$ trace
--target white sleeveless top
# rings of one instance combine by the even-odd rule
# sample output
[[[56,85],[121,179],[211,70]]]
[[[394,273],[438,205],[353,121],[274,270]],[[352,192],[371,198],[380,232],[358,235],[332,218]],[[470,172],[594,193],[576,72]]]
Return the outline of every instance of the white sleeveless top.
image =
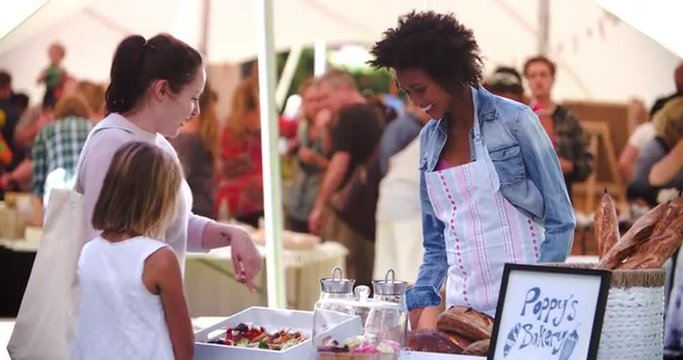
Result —
[[[160,296],[149,292],[142,281],[145,259],[167,244],[145,237],[137,237],[114,243],[98,237],[83,246],[78,265],[78,273],[80,284],[80,304],[75,338],[72,350],[72,359],[174,359],[173,351]]]

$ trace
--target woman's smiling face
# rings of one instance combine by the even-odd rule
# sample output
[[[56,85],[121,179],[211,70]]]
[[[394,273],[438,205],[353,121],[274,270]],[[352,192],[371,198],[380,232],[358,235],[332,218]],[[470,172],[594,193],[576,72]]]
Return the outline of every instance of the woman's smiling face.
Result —
[[[410,98],[412,102],[423,110],[433,119],[437,120],[441,118],[448,112],[453,96],[450,94],[422,69],[399,69],[395,70],[398,86],[405,91]]]

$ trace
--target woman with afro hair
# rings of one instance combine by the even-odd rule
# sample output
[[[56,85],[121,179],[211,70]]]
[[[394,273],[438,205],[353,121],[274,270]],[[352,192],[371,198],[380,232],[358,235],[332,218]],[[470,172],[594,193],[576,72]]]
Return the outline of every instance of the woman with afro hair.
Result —
[[[439,293],[447,277],[445,305],[449,307],[460,304],[494,316],[505,263],[564,262],[571,247],[575,222],[573,211],[554,148],[533,111],[525,105],[493,95],[479,85],[482,75],[482,59],[473,33],[450,14],[430,12],[411,12],[400,18],[397,27],[387,30],[373,48],[371,66],[393,69],[398,84],[432,119],[421,132],[420,185],[422,209],[424,258],[415,283],[406,296],[413,328],[434,327],[441,299]]]

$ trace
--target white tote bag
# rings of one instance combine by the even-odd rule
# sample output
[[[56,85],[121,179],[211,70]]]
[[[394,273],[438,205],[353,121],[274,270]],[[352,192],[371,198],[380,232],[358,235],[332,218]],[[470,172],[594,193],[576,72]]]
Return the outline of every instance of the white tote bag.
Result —
[[[80,253],[83,246],[90,239],[86,239],[86,229],[85,208],[84,196],[73,189],[63,189],[55,188],[51,190],[43,228],[43,237],[38,250],[7,349],[13,360],[56,360],[69,359],[71,355],[71,346],[74,340],[79,300],[79,290],[77,270]],[[117,126],[102,126],[90,134],[83,149],[87,149],[88,144],[94,133],[107,129],[117,129],[132,133],[129,129]],[[87,154],[81,154],[74,176],[78,177],[81,164]]]
[[[81,249],[85,242],[84,196],[74,190],[52,189],[43,228],[43,238],[40,244],[9,343],[7,349],[12,359],[22,360],[35,359],[69,359],[75,330],[79,296],[77,273],[77,265]]]

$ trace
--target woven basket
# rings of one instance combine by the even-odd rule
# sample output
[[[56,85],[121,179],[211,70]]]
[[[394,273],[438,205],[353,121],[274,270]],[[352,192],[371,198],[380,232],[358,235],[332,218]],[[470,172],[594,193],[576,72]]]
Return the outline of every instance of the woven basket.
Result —
[[[604,318],[597,359],[601,360],[616,359],[655,359],[659,360],[663,359],[664,297],[665,269],[632,270],[613,270]],[[563,263],[549,265],[571,268],[594,268],[596,264],[585,264]]]

